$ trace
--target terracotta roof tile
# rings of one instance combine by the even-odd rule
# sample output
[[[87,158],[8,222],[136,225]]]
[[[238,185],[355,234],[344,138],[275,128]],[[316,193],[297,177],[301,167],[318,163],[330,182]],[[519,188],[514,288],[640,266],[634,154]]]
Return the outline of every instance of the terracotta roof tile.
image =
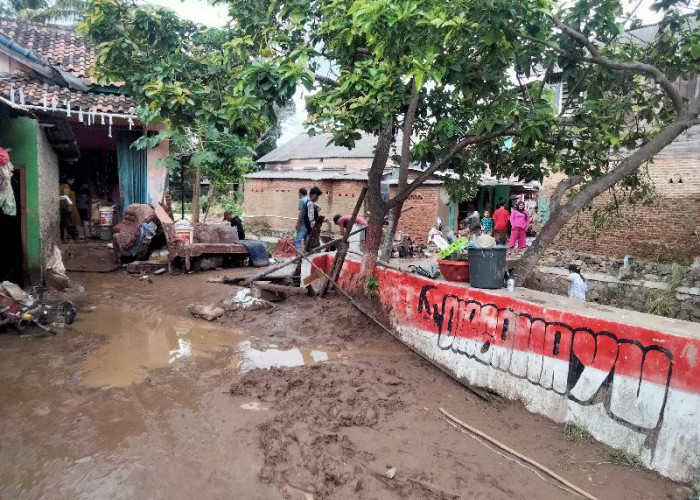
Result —
[[[89,75],[89,69],[96,56],[96,51],[88,45],[88,41],[84,37],[80,36],[74,28],[4,18],[0,18],[0,35],[10,39],[22,47],[31,50],[38,56],[45,59],[51,64],[91,84],[97,83]]]
[[[11,100],[11,88],[15,88],[15,103],[20,104],[19,91],[21,87],[27,105],[43,106],[43,96],[47,95],[47,103],[50,109],[53,98],[55,98],[59,109],[65,110],[64,100],[70,100],[72,112],[77,112],[80,107],[84,112],[94,108],[96,112],[104,112],[124,114],[130,114],[136,105],[133,99],[122,94],[115,93],[81,92],[62,87],[47,84],[38,79],[23,73],[19,73],[6,78],[0,78],[0,96],[6,99]]]

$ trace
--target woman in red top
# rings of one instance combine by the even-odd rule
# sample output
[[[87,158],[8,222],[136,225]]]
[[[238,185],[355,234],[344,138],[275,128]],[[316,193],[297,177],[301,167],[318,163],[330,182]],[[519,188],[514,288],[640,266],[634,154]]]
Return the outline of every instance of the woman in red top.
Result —
[[[530,217],[525,208],[524,202],[520,201],[510,215],[511,231],[509,246],[510,248],[514,248],[517,242],[518,249],[522,250],[526,248],[526,231],[530,224]]]

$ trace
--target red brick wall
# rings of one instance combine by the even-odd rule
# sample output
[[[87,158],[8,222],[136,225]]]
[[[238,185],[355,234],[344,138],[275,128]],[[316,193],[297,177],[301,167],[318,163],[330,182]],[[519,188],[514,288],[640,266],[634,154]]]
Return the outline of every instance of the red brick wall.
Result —
[[[250,221],[254,220],[268,223],[271,229],[283,231],[293,231],[298,213],[298,189],[305,186],[308,190],[314,186],[318,186],[323,193],[319,200],[320,212],[328,221],[324,226],[324,230],[331,230],[332,216],[337,213],[344,214],[350,214],[354,208],[359,194],[364,184],[362,181],[325,181],[313,182],[306,180],[281,180],[251,179],[246,182],[244,188],[245,197],[244,220]],[[365,212],[363,208],[360,213],[363,216]]]
[[[404,212],[401,217],[399,223],[398,230],[411,236],[414,242],[421,243],[426,243],[428,233],[435,224],[438,214],[438,194],[439,186],[423,185],[415,190],[413,194],[404,203],[403,208]],[[396,188],[392,186],[391,195],[394,196]]]
[[[700,160],[693,158],[679,158],[666,157],[658,158],[649,167],[649,176],[655,187],[657,198],[652,206],[624,204],[616,217],[619,224],[605,231],[595,239],[591,237],[592,211],[583,211],[562,231],[555,243],[556,248],[587,252],[618,257],[629,255],[652,260],[688,262],[700,254]],[[609,201],[610,196],[604,195],[595,200],[595,205],[600,206]],[[550,195],[552,190],[549,183],[545,183]]]
[[[251,179],[245,183],[244,221],[259,221],[266,222],[272,230],[293,231],[297,216],[298,190],[301,186],[309,189],[316,184],[324,193],[319,200],[322,215],[331,221],[334,214],[351,214],[365,181],[322,181],[314,183],[304,180],[279,180]],[[436,222],[438,206],[438,186],[423,186],[418,188],[404,204],[404,210],[413,207],[402,215],[399,225],[399,230],[410,235],[416,242],[425,243],[430,229]],[[337,227],[328,222],[323,229],[338,232]],[[363,216],[367,216],[364,206],[359,213]],[[391,195],[395,195],[395,188],[391,188]]]

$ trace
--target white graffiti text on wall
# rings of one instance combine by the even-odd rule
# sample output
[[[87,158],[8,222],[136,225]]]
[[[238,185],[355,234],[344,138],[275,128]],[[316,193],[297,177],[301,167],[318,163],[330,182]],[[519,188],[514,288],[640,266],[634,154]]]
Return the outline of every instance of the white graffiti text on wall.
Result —
[[[544,389],[563,395],[582,405],[603,404],[608,415],[626,426],[649,435],[662,424],[673,367],[673,354],[661,345],[645,345],[621,332],[596,331],[583,325],[571,325],[517,312],[510,308],[500,308],[495,304],[466,299],[450,294],[441,293],[436,286],[427,285],[422,288],[417,306],[418,313],[431,319],[436,329],[438,347],[525,380]]]

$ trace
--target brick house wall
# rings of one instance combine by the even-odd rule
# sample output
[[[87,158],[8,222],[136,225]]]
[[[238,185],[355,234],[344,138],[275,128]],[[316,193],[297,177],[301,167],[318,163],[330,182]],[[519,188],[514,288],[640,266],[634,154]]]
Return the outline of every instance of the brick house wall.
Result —
[[[324,230],[339,233],[338,227],[332,224],[332,217],[336,214],[351,214],[365,181],[336,180],[314,181],[303,179],[248,179],[244,187],[245,197],[244,222],[263,222],[269,225],[271,230],[293,232],[298,212],[298,190],[301,186],[309,189],[314,185],[319,187],[324,193],[319,200],[322,215],[329,221],[324,226]],[[418,188],[404,204],[404,210],[412,208],[402,215],[398,230],[408,234],[418,243],[425,243],[430,229],[435,223],[438,212],[439,185],[425,185]],[[367,216],[366,206],[360,210],[360,215]],[[395,194],[396,187],[391,187],[391,196]]]
[[[593,226],[592,211],[583,211],[566,226],[555,242],[555,248],[586,252],[616,257],[628,255],[649,260],[688,262],[700,254],[700,156],[686,151],[681,157],[672,151],[658,156],[648,167],[649,176],[658,197],[651,206],[625,204],[620,208],[616,225],[593,239],[590,230]],[[544,187],[549,196],[560,177],[545,179]],[[610,195],[603,195],[594,201],[594,205],[601,206],[610,200]]]
[[[329,221],[324,226],[324,230],[330,230],[332,225],[332,218],[336,213],[345,214],[351,214],[364,183],[363,181],[312,181],[304,179],[248,179],[244,187],[245,199],[244,220],[264,222],[268,224],[271,229],[279,231],[294,231],[295,224],[298,216],[298,190],[302,187],[309,189],[314,186],[318,186],[323,193],[319,199],[320,213]],[[363,208],[360,215],[366,215]]]
[[[419,243],[426,243],[428,234],[431,228],[435,225],[438,214],[439,193],[440,185],[423,185],[415,190],[404,203],[403,208],[404,212],[400,218],[397,230],[410,235],[414,242]],[[396,187],[392,186],[390,191],[392,198],[396,192]]]

